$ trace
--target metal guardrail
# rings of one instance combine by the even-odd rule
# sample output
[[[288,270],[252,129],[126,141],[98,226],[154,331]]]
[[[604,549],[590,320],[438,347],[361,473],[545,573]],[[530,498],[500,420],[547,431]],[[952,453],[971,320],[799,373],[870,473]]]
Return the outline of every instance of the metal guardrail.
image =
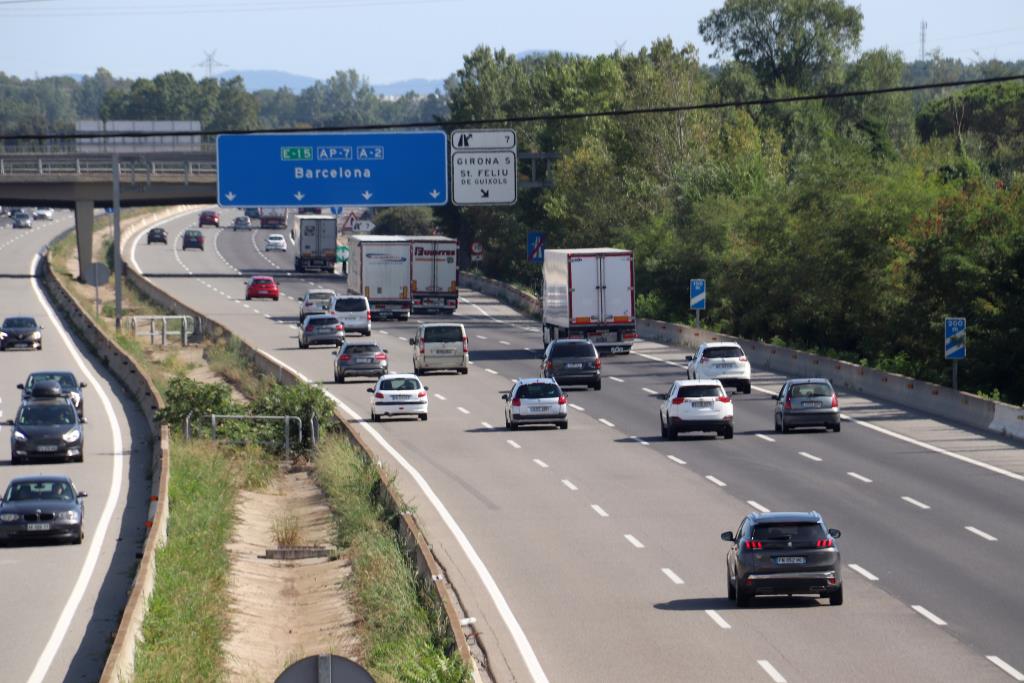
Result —
[[[180,336],[182,345],[187,346],[188,340],[196,331],[196,321],[192,316],[184,315],[172,316],[140,315],[129,317],[127,322],[134,338],[141,336],[148,337],[151,345],[158,336],[162,346],[166,346],[168,337]],[[179,324],[172,330],[169,325],[175,322]],[[149,329],[139,329],[147,323]]]

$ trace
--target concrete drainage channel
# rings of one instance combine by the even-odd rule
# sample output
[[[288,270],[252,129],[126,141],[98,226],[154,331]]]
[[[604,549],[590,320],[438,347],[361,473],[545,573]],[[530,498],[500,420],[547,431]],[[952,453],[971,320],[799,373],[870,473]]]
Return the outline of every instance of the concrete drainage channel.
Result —
[[[330,558],[330,551],[327,547],[313,546],[301,546],[299,547],[288,547],[268,548],[264,555],[258,556],[258,559],[277,560],[287,560],[285,561],[319,558]]]

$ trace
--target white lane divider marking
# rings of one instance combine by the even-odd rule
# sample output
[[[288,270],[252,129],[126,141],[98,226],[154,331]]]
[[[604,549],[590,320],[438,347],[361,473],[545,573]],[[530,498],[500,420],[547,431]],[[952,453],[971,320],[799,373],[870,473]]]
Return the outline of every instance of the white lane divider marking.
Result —
[[[662,573],[672,582],[677,585],[681,585],[685,583],[683,579],[678,576],[675,572],[668,568],[661,568]]]
[[[560,481],[564,485],[571,491],[577,491],[578,487],[569,480],[568,479],[564,479]]]
[[[773,443],[775,442],[775,439],[766,435],[758,433],[754,435],[756,436],[756,437],[768,442]]]
[[[447,398],[445,396],[438,393],[436,393],[434,394],[436,398],[443,401],[447,400]]]
[[[970,532],[988,541],[992,541],[993,542],[998,540],[997,538],[975,527],[971,526],[965,526],[964,528]]]
[[[569,403],[570,407],[576,410],[581,412],[585,412],[584,408],[576,404],[573,403]]]
[[[720,487],[726,487],[727,485],[722,481],[715,477],[711,475],[706,475],[706,479]]]
[[[644,446],[650,446],[649,442],[645,441],[641,437],[633,435],[635,436],[633,436],[628,437],[632,440]]]
[[[512,448],[516,449],[520,449],[521,447],[518,443],[513,440],[510,439],[506,441]]]
[[[653,395],[658,393],[658,392],[652,389],[646,387],[642,387],[642,390],[647,393]]]
[[[786,679],[782,676],[768,660],[761,659],[756,661],[775,683],[786,683]]]
[[[990,655],[985,658],[994,664],[1015,680],[1020,682],[1024,682],[1024,674],[1007,663],[999,657],[994,655]]]
[[[718,626],[723,629],[731,629],[731,625],[722,617],[718,613],[716,610],[709,609],[704,611],[711,619]]]
[[[753,500],[748,500],[747,502],[750,506],[759,511],[763,513],[767,513],[771,511],[766,507]]]
[[[462,413],[466,415],[470,414],[470,411],[464,408],[465,407],[458,406],[457,409]]]
[[[599,418],[598,421],[608,427],[613,428],[615,427],[614,423],[613,423],[608,420],[604,418]]]
[[[799,455],[805,458],[815,462],[821,462],[822,460],[821,458],[804,451],[799,451]]]
[[[688,366],[684,363],[682,364],[676,362],[667,360],[659,357],[647,354],[634,351],[635,355],[667,364],[676,367],[685,368]]]
[[[398,337],[400,341],[408,341],[408,339],[407,338],[403,336],[400,336]]]
[[[943,626],[947,625],[947,622],[943,620],[927,609],[920,605],[911,605],[912,609],[920,614],[933,623],[938,626]]]
[[[626,381],[622,379],[614,376],[608,376],[609,379],[616,382],[620,383],[624,383]]]
[[[680,465],[687,465],[686,461],[683,460],[673,455],[667,455],[666,457],[670,460]]]
[[[529,347],[523,347],[523,350],[532,353],[533,351],[534,350]]]
[[[866,477],[855,472],[847,472],[847,475],[864,483],[872,483],[872,480]]]
[[[494,428],[490,423],[486,422],[481,422],[481,424],[484,428],[489,430],[493,430]]]
[[[482,340],[487,340],[488,338],[488,337],[481,335],[476,335],[476,338]]]
[[[851,563],[846,566],[861,575],[868,580],[874,582],[880,580],[877,576],[857,564]]]
[[[639,549],[641,549],[645,547],[643,543],[642,543],[631,534],[624,534],[624,537],[630,544]]]
[[[485,368],[485,371],[490,374],[495,375],[499,374],[498,373],[497,371],[490,368]]]
[[[511,343],[505,340],[499,340],[499,344],[508,346],[509,345]]]
[[[599,516],[604,517],[609,517],[609,514],[598,505],[596,504],[592,504],[591,507]]]
[[[545,462],[539,459],[535,458],[532,461],[542,468],[549,468],[549,465]]]
[[[927,510],[932,507],[909,496],[902,496],[901,499],[910,504],[922,509]]]

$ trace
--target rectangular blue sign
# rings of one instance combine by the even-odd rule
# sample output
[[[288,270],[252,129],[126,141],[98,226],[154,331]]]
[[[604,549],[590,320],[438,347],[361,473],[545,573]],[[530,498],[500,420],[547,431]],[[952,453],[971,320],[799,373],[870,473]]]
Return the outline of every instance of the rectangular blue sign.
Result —
[[[962,360],[966,359],[966,322],[965,318],[946,318],[945,321],[944,347],[945,351],[945,359],[950,360]]]
[[[527,250],[528,262],[533,263],[543,263],[544,257],[544,233],[539,231],[528,231]]]
[[[277,206],[284,207],[443,205],[448,202],[448,158],[447,135],[442,131],[269,134],[234,134],[217,136],[218,205],[225,207]]]
[[[704,279],[690,279],[690,309],[695,310],[706,310],[706,283]]]

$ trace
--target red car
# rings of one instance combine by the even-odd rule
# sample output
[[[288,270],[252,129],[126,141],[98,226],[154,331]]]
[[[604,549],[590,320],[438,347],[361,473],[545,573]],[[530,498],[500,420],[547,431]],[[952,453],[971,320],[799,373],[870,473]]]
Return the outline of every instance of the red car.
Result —
[[[246,300],[250,300],[254,298],[271,298],[275,301],[279,301],[280,292],[279,287],[272,276],[255,276],[248,282],[246,290]]]
[[[201,211],[198,221],[198,226],[202,227],[205,225],[210,225],[219,228],[220,216],[218,212],[210,210]]]

